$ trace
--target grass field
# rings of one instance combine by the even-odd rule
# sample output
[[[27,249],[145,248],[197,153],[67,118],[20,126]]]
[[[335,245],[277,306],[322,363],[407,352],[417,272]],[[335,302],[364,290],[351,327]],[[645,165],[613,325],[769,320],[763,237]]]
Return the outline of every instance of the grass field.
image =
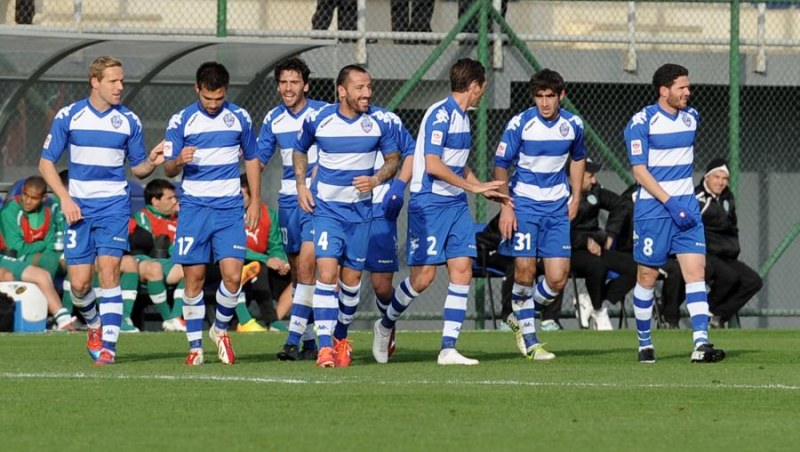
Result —
[[[400,332],[396,357],[387,365],[375,364],[370,354],[372,333],[353,332],[355,359],[348,369],[316,369],[312,362],[280,363],[274,358],[284,336],[271,334],[232,336],[239,359],[234,367],[220,364],[206,339],[206,365],[191,369],[182,364],[186,348],[183,334],[154,333],[122,336],[117,366],[95,368],[84,349],[84,334],[0,335],[0,426],[3,450],[90,450],[108,446],[115,450],[336,450],[729,450],[798,450],[800,442],[800,364],[798,330],[729,330],[712,332],[715,344],[729,352],[725,362],[709,365],[689,363],[690,331],[654,331],[658,362],[653,365],[637,364],[635,331],[608,332],[564,331],[541,335],[558,358],[551,362],[531,362],[518,355],[510,332],[463,332],[459,348],[465,355],[481,359],[481,364],[473,368],[436,366],[439,332]]]

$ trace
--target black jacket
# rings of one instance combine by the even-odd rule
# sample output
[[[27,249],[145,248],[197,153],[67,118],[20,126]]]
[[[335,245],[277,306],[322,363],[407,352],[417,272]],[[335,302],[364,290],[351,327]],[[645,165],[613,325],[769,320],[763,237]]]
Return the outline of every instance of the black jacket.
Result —
[[[619,237],[627,218],[632,212],[632,205],[621,196],[604,188],[599,184],[594,184],[587,193],[582,195],[577,214],[575,218],[571,223],[571,242],[573,250],[580,249],[587,249],[588,237],[593,238],[602,248],[607,236]],[[600,228],[598,218],[601,209],[609,212],[608,218],[606,222],[605,231]]]
[[[732,192],[727,187],[717,198],[706,190],[703,181],[695,189],[695,194],[700,206],[705,233],[707,253],[728,260],[736,259],[740,253],[740,248],[734,198]]]

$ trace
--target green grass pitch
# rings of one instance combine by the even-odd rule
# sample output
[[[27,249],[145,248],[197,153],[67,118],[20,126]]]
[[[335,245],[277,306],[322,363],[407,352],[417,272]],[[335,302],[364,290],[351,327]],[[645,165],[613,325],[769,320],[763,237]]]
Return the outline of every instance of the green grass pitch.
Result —
[[[274,358],[284,336],[273,334],[232,334],[238,362],[232,366],[220,365],[210,340],[205,340],[206,364],[195,369],[183,365],[186,349],[184,334],[148,333],[121,337],[117,365],[95,368],[85,350],[85,334],[0,335],[0,426],[3,450],[235,450],[336,451],[429,450],[433,451],[570,450],[770,450],[799,450],[800,438],[800,362],[797,330],[712,330],[713,343],[729,352],[725,361],[717,364],[690,364],[691,331],[654,331],[658,363],[651,365],[637,364],[635,330],[608,332],[566,331],[540,334],[557,357],[553,362],[531,362],[517,354],[512,333],[464,331],[458,344],[461,352],[482,361],[477,367],[439,367],[435,361],[441,336],[436,332],[399,332],[397,353],[387,366],[374,363],[371,354],[372,333],[353,332],[354,364],[348,369],[317,369],[312,362],[281,363]]]

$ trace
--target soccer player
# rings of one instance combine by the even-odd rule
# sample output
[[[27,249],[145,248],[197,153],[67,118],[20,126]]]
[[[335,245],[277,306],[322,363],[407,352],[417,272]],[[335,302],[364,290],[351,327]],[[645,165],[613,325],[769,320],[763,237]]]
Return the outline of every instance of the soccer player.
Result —
[[[512,291],[512,312],[507,321],[517,335],[519,351],[535,360],[551,360],[556,356],[545,350],[537,337],[534,320],[537,312],[552,302],[565,285],[569,270],[571,252],[570,221],[576,215],[580,201],[585,161],[583,122],[579,117],[561,108],[560,103],[565,95],[565,82],[558,72],[543,68],[530,78],[530,89],[535,106],[513,117],[508,123],[496,151],[494,178],[505,183],[501,191],[511,190],[514,204],[501,206],[499,228],[503,240],[499,247],[499,253],[514,257],[515,265],[515,281]],[[537,257],[543,258],[545,276],[534,288]],[[514,172],[509,189],[509,169],[513,165]],[[568,177],[565,170],[568,163],[570,171]]]
[[[278,202],[278,216],[285,249],[291,269],[292,281],[295,287],[288,336],[278,356],[280,360],[316,359],[317,349],[312,328],[308,327],[309,319],[312,315],[312,299],[314,291],[315,263],[311,215],[300,208],[298,204],[292,155],[297,134],[307,116],[327,104],[323,102],[305,98],[309,90],[310,69],[302,59],[294,57],[286,60],[276,66],[274,73],[277,89],[282,102],[266,114],[257,140],[258,150],[262,165],[266,165],[276,152],[281,154],[283,170]],[[308,153],[308,167],[306,178],[308,185],[317,157],[317,146],[312,146]],[[303,349],[298,351],[300,339],[303,338]]]
[[[438,363],[442,365],[477,365],[479,360],[465,358],[455,348],[466,312],[467,297],[472,274],[472,258],[476,257],[475,233],[465,191],[484,195],[494,199],[509,198],[496,191],[503,183],[499,181],[481,183],[466,164],[471,146],[470,123],[466,110],[477,106],[487,87],[485,68],[476,60],[465,58],[457,61],[450,69],[451,96],[430,106],[423,118],[415,147],[408,214],[407,262],[411,267],[411,275],[396,287],[388,310],[374,325],[373,355],[378,363],[387,363],[392,330],[400,316],[417,296],[431,284],[436,274],[437,266],[446,263],[450,279],[450,283],[444,305],[444,328]]]
[[[128,250],[128,220],[130,216],[130,200],[124,165],[125,159],[129,161],[134,175],[140,178],[148,177],[164,160],[163,147],[158,145],[146,154],[140,120],[135,114],[120,104],[124,80],[124,73],[121,61],[109,56],[100,56],[89,65],[89,81],[92,89],[89,97],[61,109],[56,115],[50,132],[45,140],[39,166],[40,173],[59,199],[67,222],[65,250],[73,304],[79,308],[88,326],[88,352],[97,365],[114,364],[123,308],[120,284],[120,264],[123,253]],[[69,189],[62,183],[55,165],[65,150],[69,149]],[[95,260],[97,260],[102,291],[98,317],[94,293],[91,284]]]
[[[202,330],[205,313],[203,290],[207,264],[213,256],[219,264],[223,279],[216,294],[217,305],[215,322],[209,330],[209,336],[218,348],[218,356],[224,364],[235,364],[235,355],[227,330],[237,304],[246,249],[245,221],[250,230],[258,224],[260,212],[260,166],[250,116],[245,110],[225,100],[230,76],[225,66],[217,62],[205,62],[197,69],[195,89],[199,100],[172,116],[167,129],[164,147],[166,176],[173,177],[183,171],[181,210],[175,236],[176,251],[173,256],[174,262],[183,265],[185,286],[183,310],[190,350],[185,363],[191,366],[203,364]],[[239,180],[239,154],[241,150],[245,160],[245,169],[251,190],[252,203],[245,213]]]
[[[351,360],[351,348],[347,338],[348,328],[358,304],[361,274],[365,264],[372,211],[372,190],[381,183],[393,177],[399,165],[395,128],[387,112],[370,104],[372,93],[372,77],[366,69],[356,65],[348,65],[340,70],[336,82],[339,102],[322,108],[308,115],[298,135],[294,148],[293,160],[299,204],[306,211],[313,214],[315,252],[318,276],[313,297],[313,308],[320,348],[317,359],[318,367],[348,367]],[[306,185],[309,148],[316,143],[318,147],[319,157],[316,176],[310,190]],[[377,152],[382,152],[385,162],[378,172],[374,170]],[[336,299],[337,279],[341,273],[339,286],[339,308]]]
[[[171,250],[174,243],[179,209],[175,186],[166,179],[153,179],[146,186],[144,190],[145,207],[134,216],[135,223],[149,238],[153,245],[149,254],[137,254],[139,278],[146,284],[151,301],[162,318],[162,330],[173,332],[186,332],[185,326],[180,320],[180,312],[167,306],[167,285],[176,285],[174,301],[178,305],[183,289],[183,271],[181,265],[175,265],[170,256]]]
[[[688,105],[690,94],[689,70],[677,64],[665,64],[655,71],[652,82],[658,97],[657,102],[636,113],[625,128],[624,135],[635,180],[640,185],[634,202],[634,257],[638,265],[637,283],[634,289],[634,307],[639,343],[638,360],[643,363],[654,363],[656,359],[651,336],[651,323],[655,283],[658,275],[658,268],[666,264],[668,255],[675,254],[686,282],[686,303],[692,322],[694,350],[691,355],[691,362],[718,362],[725,358],[724,351],[716,349],[708,341],[709,310],[705,282],[705,240],[699,205],[694,195],[693,176],[694,141],[699,119],[698,111]]]

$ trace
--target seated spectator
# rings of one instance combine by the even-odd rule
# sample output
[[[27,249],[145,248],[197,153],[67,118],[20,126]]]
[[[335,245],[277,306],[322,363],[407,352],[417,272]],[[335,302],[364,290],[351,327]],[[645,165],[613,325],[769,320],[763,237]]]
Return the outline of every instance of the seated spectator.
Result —
[[[132,222],[133,230],[130,235],[132,253],[137,258],[139,279],[147,286],[149,297],[162,318],[162,330],[186,332],[185,324],[181,321],[182,309],[183,275],[182,266],[174,264],[171,258],[177,224],[177,217],[179,210],[175,187],[171,182],[163,179],[154,179],[147,184],[144,191],[145,207],[135,215]],[[167,285],[176,286],[171,310],[167,303]]]
[[[10,257],[4,257],[0,267],[9,270],[9,274],[4,274],[4,281],[14,280],[34,283],[41,289],[47,300],[50,313],[55,316],[58,329],[74,330],[71,303],[66,308],[59,298],[53,283],[56,276],[65,274],[65,267],[61,258],[64,244],[62,232],[64,228],[63,217],[53,209],[53,202],[47,197],[45,180],[39,176],[31,176],[24,181],[21,194],[10,199],[0,211],[0,230],[3,236],[4,252]],[[17,279],[7,279],[12,276]]]
[[[695,187],[695,193],[700,205],[705,232],[706,244],[706,279],[709,283],[710,288],[708,296],[709,308],[712,314],[710,326],[719,328],[725,326],[739,311],[763,286],[763,281],[757,272],[738,259],[740,253],[739,232],[734,197],[728,186],[730,173],[726,161],[720,158],[710,161],[702,182]],[[679,305],[685,296],[681,291],[677,296],[671,295],[668,300],[665,293],[665,304]],[[677,311],[673,306],[669,311]],[[678,286],[683,285],[682,279]]]
[[[284,250],[277,213],[262,203],[260,223],[256,229],[247,231],[247,249],[242,279],[243,287],[236,313],[239,324],[237,332],[259,332],[267,330],[254,320],[247,307],[252,300],[256,302],[263,318],[264,325],[272,330],[287,331],[286,325],[281,321],[291,309],[291,282],[290,267]],[[240,181],[246,209],[251,202],[250,189],[246,176],[242,174]]]
[[[591,301],[591,307],[577,303],[576,309],[581,309],[581,326],[586,327],[592,325],[599,330],[611,330],[612,326],[608,315],[607,304],[619,303],[623,307],[624,298],[635,285],[636,275],[636,265],[631,254],[614,249],[615,242],[622,232],[624,224],[632,214],[632,203],[626,198],[602,187],[598,182],[595,176],[602,166],[587,158],[582,187],[582,196],[576,217],[572,220],[570,233],[572,246],[571,271],[575,276],[584,278],[589,297]],[[564,294],[560,294],[557,300],[542,312],[542,331],[559,329],[558,319]],[[600,227],[599,215],[601,210],[608,211],[608,218],[604,228]]]

